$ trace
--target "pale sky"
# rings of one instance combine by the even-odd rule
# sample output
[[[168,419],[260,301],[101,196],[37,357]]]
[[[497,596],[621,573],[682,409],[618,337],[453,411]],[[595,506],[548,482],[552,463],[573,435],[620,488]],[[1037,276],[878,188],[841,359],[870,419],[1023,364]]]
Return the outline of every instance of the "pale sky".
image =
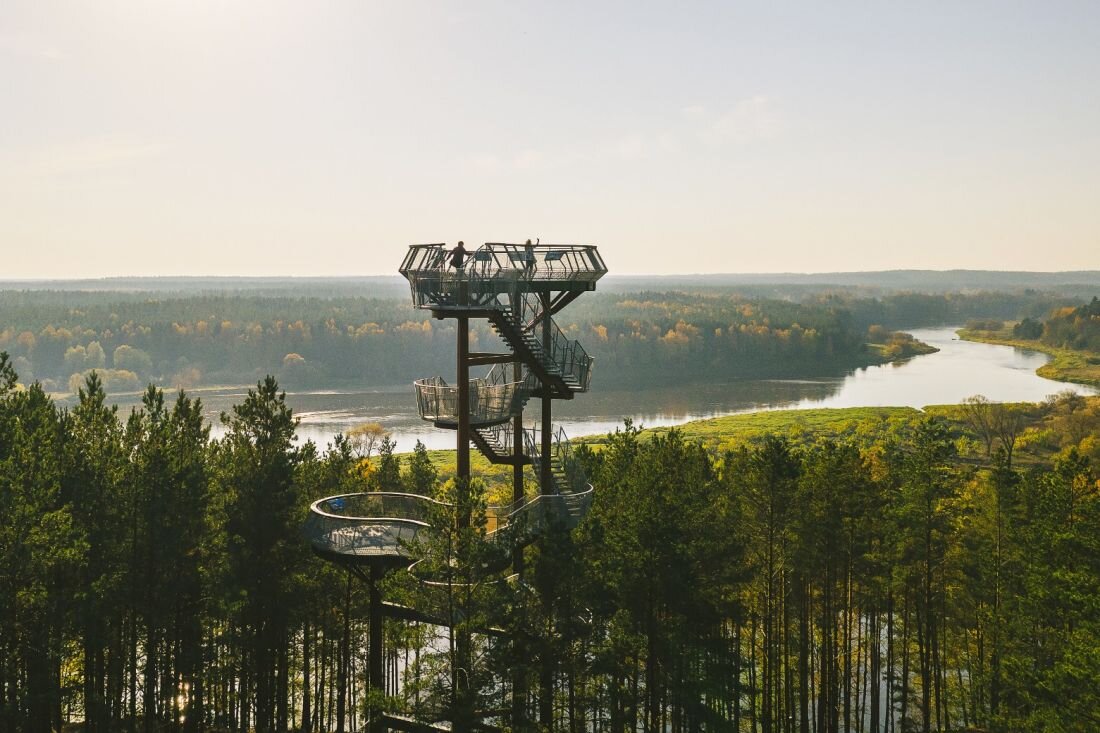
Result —
[[[1100,2],[621,2],[361,2],[0,0],[0,278],[132,275],[391,275],[410,242],[544,241],[598,243],[614,273],[626,274],[870,270],[893,268],[1079,269],[1100,267]]]

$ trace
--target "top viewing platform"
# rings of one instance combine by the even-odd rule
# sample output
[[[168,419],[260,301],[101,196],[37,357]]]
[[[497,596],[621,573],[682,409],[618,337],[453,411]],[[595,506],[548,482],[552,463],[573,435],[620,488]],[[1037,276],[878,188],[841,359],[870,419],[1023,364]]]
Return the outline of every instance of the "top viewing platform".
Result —
[[[486,243],[475,250],[466,250],[458,267],[453,248],[440,244],[411,245],[399,270],[410,282],[415,297],[426,289],[448,289],[459,283],[465,283],[467,292],[472,296],[521,291],[590,291],[595,289],[595,283],[608,271],[595,245]]]

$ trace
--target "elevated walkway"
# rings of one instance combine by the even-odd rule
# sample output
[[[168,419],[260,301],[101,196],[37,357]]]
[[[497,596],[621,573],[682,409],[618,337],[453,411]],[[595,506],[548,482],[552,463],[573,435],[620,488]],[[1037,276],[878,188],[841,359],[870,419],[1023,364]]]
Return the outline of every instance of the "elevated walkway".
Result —
[[[353,565],[376,563],[398,566],[409,566],[419,560],[417,543],[432,532],[432,520],[449,509],[448,505],[425,496],[399,492],[365,492],[327,497],[313,503],[302,531],[314,552],[327,559]],[[534,540],[554,521],[572,529],[578,524],[591,502],[593,491],[591,485],[585,485],[582,491],[556,494],[544,494],[509,505],[487,507],[484,517],[487,535],[492,539],[522,546]]]

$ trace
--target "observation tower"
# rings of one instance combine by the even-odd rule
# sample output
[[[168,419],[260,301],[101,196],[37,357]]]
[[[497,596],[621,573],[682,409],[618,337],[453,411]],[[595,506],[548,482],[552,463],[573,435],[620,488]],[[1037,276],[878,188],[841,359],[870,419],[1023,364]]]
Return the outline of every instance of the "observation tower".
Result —
[[[471,444],[492,463],[512,466],[512,503],[488,507],[484,519],[489,539],[510,542],[513,573],[523,574],[523,546],[536,540],[550,521],[574,528],[590,506],[593,490],[572,455],[565,433],[552,422],[554,400],[572,399],[590,388],[593,361],[578,341],[569,338],[554,321],[554,316],[584,292],[592,291],[607,269],[595,246],[577,245],[487,243],[466,255],[460,266],[444,244],[411,245],[399,271],[409,282],[415,307],[430,311],[435,319],[455,319],[457,336],[455,384],[436,376],[414,381],[419,415],[439,428],[456,431],[456,481],[469,482]],[[348,569],[370,585],[369,675],[371,687],[382,690],[382,616],[439,624],[446,623],[429,609],[413,609],[383,602],[379,584],[387,573],[416,564],[415,539],[432,532],[433,498],[393,490],[328,497],[312,504],[305,532],[315,553]],[[470,352],[470,319],[485,319],[507,350],[500,352]],[[431,725],[373,710],[369,730],[434,730]],[[541,401],[539,425],[524,426],[524,408],[532,399]],[[539,492],[531,497],[524,492],[525,466],[532,466]],[[482,376],[471,376],[471,369],[488,368]],[[516,682],[513,698],[525,694]],[[522,532],[504,531],[519,526]]]

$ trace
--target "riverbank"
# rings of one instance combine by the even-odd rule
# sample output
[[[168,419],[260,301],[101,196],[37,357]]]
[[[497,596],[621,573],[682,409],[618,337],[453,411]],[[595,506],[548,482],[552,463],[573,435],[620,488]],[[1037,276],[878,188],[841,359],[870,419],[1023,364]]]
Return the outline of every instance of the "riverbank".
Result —
[[[811,409],[767,410],[690,421],[674,426],[664,426],[645,429],[640,436],[645,439],[677,430],[689,441],[698,441],[709,448],[723,450],[751,442],[768,434],[780,434],[796,438],[800,436],[825,436],[835,438],[849,437],[869,426],[886,429],[891,425],[910,420],[920,415],[922,411],[912,407],[851,407]],[[598,446],[607,442],[606,434],[580,438],[573,442]]]
[[[961,339],[983,343],[1008,346],[1040,352],[1052,357],[1050,361],[1036,370],[1036,374],[1044,378],[1096,387],[1100,387],[1100,354],[1090,352],[1053,347],[1036,340],[1027,340],[1015,338],[1012,332],[1012,324],[1007,324],[1005,328],[999,331],[983,331],[971,329],[960,329],[957,333]]]
[[[690,442],[699,442],[711,450],[722,452],[751,443],[768,434],[787,436],[796,442],[802,439],[868,437],[873,434],[883,434],[904,423],[916,419],[924,412],[935,412],[944,408],[929,407],[922,410],[910,407],[852,407],[844,408],[770,410],[689,421],[678,425],[647,428],[643,425],[638,438],[644,441],[676,429]],[[512,466],[491,464],[479,451],[471,450],[471,471],[490,486],[490,503],[507,503],[506,489],[510,491]],[[455,471],[455,450],[428,450],[428,456],[443,479],[450,478]],[[575,446],[586,445],[599,450],[608,442],[608,433],[573,438],[570,442]],[[402,453],[402,461],[408,460],[410,454]]]
[[[989,459],[965,410],[958,404],[941,404],[922,407],[866,407],[772,410],[689,421],[678,425],[642,429],[637,437],[642,443],[676,430],[689,442],[697,442],[719,456],[757,443],[766,435],[782,436],[796,446],[807,446],[824,439],[855,443],[862,446],[881,444],[904,432],[906,426],[926,416],[939,416],[950,426],[961,461],[986,466]],[[1100,443],[1092,437],[1100,426],[1100,396],[1085,396],[1052,401],[1007,403],[1021,419],[1015,443],[1015,461],[1018,466],[1048,464],[1067,448],[1076,448],[1080,454],[1092,460],[1100,460]],[[471,472],[488,484],[490,504],[506,504],[511,500],[511,466],[493,465],[477,451],[471,450]],[[455,450],[432,450],[428,454],[443,480],[453,477],[455,469]],[[598,452],[606,446],[609,436],[605,433],[572,439],[573,446],[587,445]],[[528,468],[527,480],[533,483],[534,477]],[[402,454],[402,461],[408,460],[408,454]]]

